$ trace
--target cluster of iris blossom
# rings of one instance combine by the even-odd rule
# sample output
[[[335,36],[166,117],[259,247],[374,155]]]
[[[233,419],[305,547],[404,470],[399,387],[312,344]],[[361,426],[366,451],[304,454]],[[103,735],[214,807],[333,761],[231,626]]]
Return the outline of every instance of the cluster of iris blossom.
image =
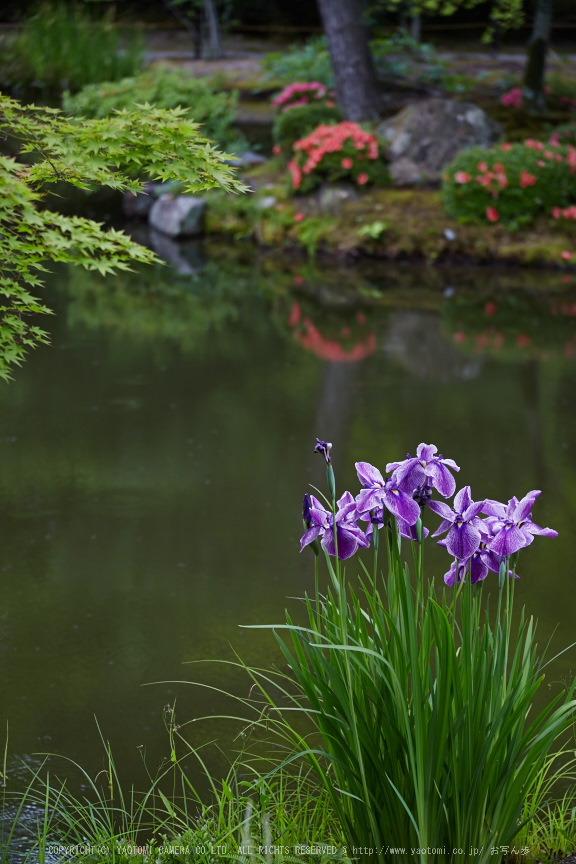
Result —
[[[549,528],[542,528],[532,521],[531,512],[540,490],[530,491],[521,500],[513,496],[506,505],[491,499],[474,502],[468,485],[456,492],[456,482],[452,472],[461,470],[453,460],[444,458],[433,444],[420,443],[415,456],[407,455],[406,459],[386,464],[386,477],[374,466],[366,462],[356,462],[358,478],[363,487],[355,498],[348,490],[335,503],[335,512],[327,508],[313,495],[304,495],[303,518],[307,530],[301,539],[301,550],[318,539],[329,555],[336,555],[335,536],[338,558],[346,559],[354,555],[359,547],[369,548],[373,534],[394,516],[401,536],[413,540],[428,536],[429,531],[421,526],[421,512],[427,506],[443,520],[432,536],[446,536],[437,542],[455,559],[443,579],[448,586],[462,581],[468,573],[472,584],[485,579],[489,571],[500,574],[503,562],[533,541],[534,536],[556,537],[558,532]],[[330,443],[317,439],[315,450],[323,455],[328,467],[329,485],[333,487]],[[434,490],[446,499],[454,497],[452,505],[432,498]],[[366,528],[360,527],[359,522],[367,522]],[[517,575],[508,569],[508,575]]]

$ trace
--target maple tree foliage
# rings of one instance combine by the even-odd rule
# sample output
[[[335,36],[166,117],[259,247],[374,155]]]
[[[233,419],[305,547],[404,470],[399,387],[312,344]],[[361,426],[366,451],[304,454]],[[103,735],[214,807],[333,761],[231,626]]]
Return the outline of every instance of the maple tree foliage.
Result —
[[[131,262],[152,262],[157,260],[153,252],[137,244],[121,231],[105,228],[95,221],[77,216],[64,215],[42,206],[43,196],[51,184],[64,182],[88,191],[104,186],[121,191],[140,192],[143,187],[143,180],[178,181],[182,193],[197,193],[216,186],[233,193],[247,190],[235,177],[227,155],[217,150],[208,139],[202,137],[197,124],[187,118],[187,111],[180,108],[166,110],[143,104],[102,119],[69,118],[57,109],[22,104],[0,93],[0,137],[16,143],[16,157],[0,156],[0,241],[2,252],[0,263],[0,378],[9,379],[14,366],[21,363],[29,349],[49,341],[46,332],[34,322],[38,314],[50,314],[50,310],[32,294],[41,286],[49,262],[71,263],[104,274],[130,268]]]

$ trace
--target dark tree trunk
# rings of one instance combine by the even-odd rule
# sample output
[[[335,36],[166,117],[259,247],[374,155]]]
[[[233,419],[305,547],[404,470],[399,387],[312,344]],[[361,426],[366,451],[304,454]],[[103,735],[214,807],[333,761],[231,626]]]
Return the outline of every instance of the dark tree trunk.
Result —
[[[376,119],[379,113],[381,99],[369,49],[367,36],[362,20],[362,14],[359,0],[317,0],[326,35],[334,73],[337,99],[344,114],[349,120],[358,122]]]
[[[528,49],[528,55],[523,84],[524,96],[529,109],[537,111],[546,110],[544,86],[545,82],[546,62],[549,45],[552,16],[552,0],[537,0],[536,9],[532,33]]]

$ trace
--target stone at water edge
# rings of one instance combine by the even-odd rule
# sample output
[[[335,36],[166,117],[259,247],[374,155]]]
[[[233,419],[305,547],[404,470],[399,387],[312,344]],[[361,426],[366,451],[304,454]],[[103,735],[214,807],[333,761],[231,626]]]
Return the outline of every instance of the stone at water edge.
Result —
[[[376,133],[385,143],[391,177],[398,186],[423,181],[439,181],[443,170],[461,150],[475,146],[490,147],[502,137],[502,129],[498,123],[489,118],[483,110],[472,103],[436,98],[414,103],[395,116],[386,120],[375,129]]]
[[[358,191],[351,184],[343,183],[326,183],[321,186],[318,195],[318,202],[319,208],[322,214],[328,216],[334,216],[338,215],[346,204],[356,202],[359,198]]]
[[[177,196],[163,195],[153,204],[149,214],[149,225],[158,231],[171,237],[189,237],[203,234],[203,220],[206,207],[206,201],[200,197],[183,195]]]
[[[123,214],[129,218],[142,219],[147,217],[154,202],[157,198],[169,191],[172,184],[168,182],[150,182],[144,184],[143,191],[136,194],[128,191],[123,194],[122,204]]]

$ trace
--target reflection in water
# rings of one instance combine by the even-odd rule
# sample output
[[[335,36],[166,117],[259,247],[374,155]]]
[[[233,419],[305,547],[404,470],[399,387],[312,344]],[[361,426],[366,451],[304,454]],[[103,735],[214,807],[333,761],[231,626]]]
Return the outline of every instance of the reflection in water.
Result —
[[[387,331],[384,338],[384,348],[399,366],[417,377],[438,382],[457,378],[465,380],[477,377],[480,373],[482,366],[482,357],[467,357],[458,351],[457,347],[446,340],[442,333],[441,321],[437,314],[418,311],[400,310],[390,314]]]
[[[519,599],[540,617],[541,645],[560,621],[555,647],[565,647],[573,630],[572,527],[576,511],[576,424],[573,399],[576,371],[569,345],[575,344],[574,301],[565,294],[504,293],[482,280],[463,290],[455,272],[449,272],[454,295],[445,299],[438,270],[433,291],[423,290],[424,273],[403,271],[395,283],[389,275],[351,273],[321,274],[321,294],[331,307],[317,305],[315,274],[302,265],[296,298],[291,292],[295,275],[267,260],[232,261],[220,253],[198,273],[179,276],[167,268],[103,280],[92,274],[70,273],[69,292],[55,279],[53,348],[38,351],[0,395],[0,511],[3,523],[0,659],[2,666],[1,729],[10,722],[10,750],[15,754],[47,749],[71,755],[94,775],[107,766],[94,722],[95,714],[126,778],[145,786],[138,745],[143,745],[152,771],[167,750],[161,717],[163,706],[175,701],[181,719],[215,713],[227,707],[214,691],[171,684],[142,687],[149,682],[192,679],[245,693],[248,684],[229,667],[182,666],[183,661],[240,656],[259,665],[280,661],[268,634],[238,629],[238,625],[282,621],[285,606],[311,588],[310,558],[298,554],[302,493],[323,482],[323,464],[312,452],[315,435],[333,442],[339,489],[358,490],[353,462],[365,459],[380,467],[429,441],[462,466],[462,482],[471,484],[474,496],[504,500],[540,488],[537,521],[560,530],[559,540],[530,548],[520,563]],[[445,553],[430,543],[426,560],[439,579],[446,570]],[[555,663],[551,684],[576,667],[576,657],[566,653]],[[224,750],[233,748],[224,723],[217,730]],[[306,341],[312,332],[314,345],[333,345],[324,356]],[[209,732],[199,722],[196,744]],[[363,303],[352,304],[353,286]]]

